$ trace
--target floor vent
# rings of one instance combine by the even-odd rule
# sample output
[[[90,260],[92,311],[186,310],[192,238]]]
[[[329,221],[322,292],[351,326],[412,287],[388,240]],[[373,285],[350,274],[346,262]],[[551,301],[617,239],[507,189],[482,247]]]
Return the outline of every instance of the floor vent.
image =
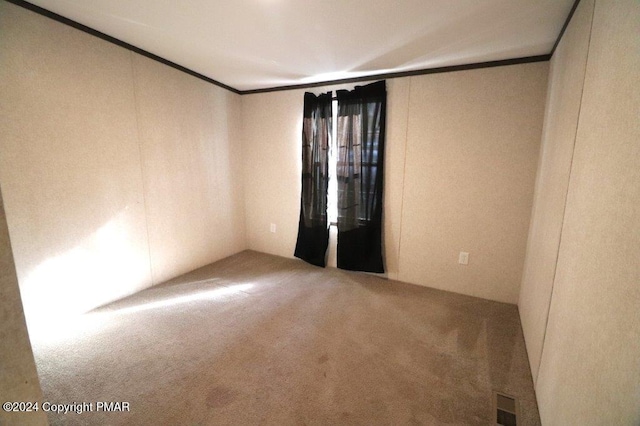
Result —
[[[517,402],[515,398],[501,393],[495,392],[494,397],[496,417],[496,424],[503,426],[517,426]]]

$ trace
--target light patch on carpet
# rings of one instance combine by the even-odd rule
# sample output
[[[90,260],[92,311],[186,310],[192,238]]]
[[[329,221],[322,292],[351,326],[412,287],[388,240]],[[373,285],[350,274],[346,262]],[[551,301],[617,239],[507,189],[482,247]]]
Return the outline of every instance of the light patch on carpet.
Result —
[[[196,293],[169,298],[164,300],[160,300],[122,308],[113,311],[111,312],[121,314],[134,313],[153,309],[164,308],[184,304],[193,303],[201,301],[211,301],[224,299],[226,297],[244,293],[254,286],[250,283],[238,284],[229,286],[219,287],[214,289]]]

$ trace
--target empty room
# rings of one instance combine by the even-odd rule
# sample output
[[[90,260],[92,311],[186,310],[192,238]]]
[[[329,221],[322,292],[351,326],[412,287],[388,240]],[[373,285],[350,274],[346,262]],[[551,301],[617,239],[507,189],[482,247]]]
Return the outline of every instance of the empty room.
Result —
[[[0,0],[0,403],[0,425],[252,425],[640,425],[640,15],[638,0],[449,0],[397,1],[189,0],[182,2],[79,0]]]

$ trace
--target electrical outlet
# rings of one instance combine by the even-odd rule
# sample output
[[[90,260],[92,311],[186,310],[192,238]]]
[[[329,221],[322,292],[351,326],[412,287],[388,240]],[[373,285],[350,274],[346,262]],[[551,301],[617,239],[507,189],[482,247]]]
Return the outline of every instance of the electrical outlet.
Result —
[[[272,233],[276,233],[276,224],[272,223],[270,225],[270,232]]]
[[[467,252],[460,252],[459,257],[459,264],[464,265],[468,265],[469,259],[469,253]]]

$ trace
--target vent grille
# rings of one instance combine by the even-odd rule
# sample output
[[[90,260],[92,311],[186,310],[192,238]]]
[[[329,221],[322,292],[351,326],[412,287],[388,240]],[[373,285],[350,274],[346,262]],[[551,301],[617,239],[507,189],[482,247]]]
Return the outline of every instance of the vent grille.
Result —
[[[501,393],[495,392],[494,394],[494,398],[496,417],[496,424],[503,426],[517,426],[517,411],[518,413],[517,401],[515,398]]]

